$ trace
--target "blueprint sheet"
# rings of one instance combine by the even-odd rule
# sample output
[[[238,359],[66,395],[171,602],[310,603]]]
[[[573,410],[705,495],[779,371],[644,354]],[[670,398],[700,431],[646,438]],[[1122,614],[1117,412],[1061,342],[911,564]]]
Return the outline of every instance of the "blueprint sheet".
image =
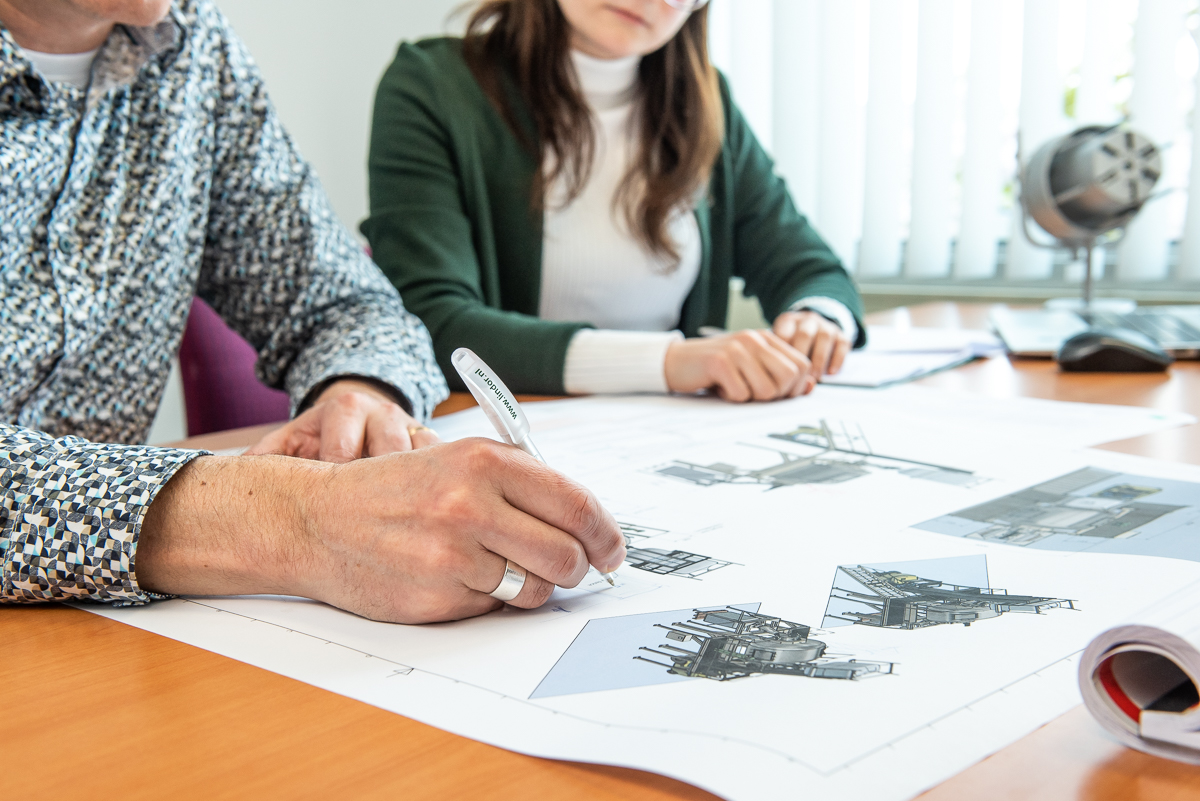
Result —
[[[1190,552],[1171,553],[1166,532],[1191,525],[1200,504],[1200,468],[1144,460],[1084,447],[1180,423],[1133,409],[982,399],[903,386],[883,393],[820,387],[812,397],[765,405],[734,406],[699,398],[588,399],[527,405],[536,441],[549,463],[593,489],[622,525],[631,554],[612,589],[592,573],[578,589],[561,590],[539,611],[511,610],[450,624],[407,626],[374,623],[317,603],[293,598],[195,598],[92,612],[210,650],[491,744],[538,756],[629,766],[670,775],[729,798],[905,799],[943,780],[1080,703],[1076,672],[1080,652],[1096,634],[1200,580],[1200,564]],[[435,421],[444,439],[493,435],[478,409]],[[1050,495],[1047,507],[1025,492],[1032,486]],[[1122,552],[1083,545],[1122,542]]]

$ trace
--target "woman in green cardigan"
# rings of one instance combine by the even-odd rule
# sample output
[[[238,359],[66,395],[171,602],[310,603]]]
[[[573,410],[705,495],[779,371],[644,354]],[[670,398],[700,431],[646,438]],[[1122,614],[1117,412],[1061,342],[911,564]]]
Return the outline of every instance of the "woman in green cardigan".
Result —
[[[370,156],[371,214],[362,226],[380,266],[430,330],[443,372],[456,384],[448,357],[459,345],[474,348],[518,393],[569,393],[712,390],[730,401],[768,400],[806,394],[824,372],[836,372],[849,348],[864,341],[857,290],[834,255],[798,211],[707,56],[707,0],[485,0],[474,13],[464,38],[433,39],[402,45],[378,90]],[[730,276],[740,276],[774,324],[770,330],[700,337],[701,328],[724,325]]]

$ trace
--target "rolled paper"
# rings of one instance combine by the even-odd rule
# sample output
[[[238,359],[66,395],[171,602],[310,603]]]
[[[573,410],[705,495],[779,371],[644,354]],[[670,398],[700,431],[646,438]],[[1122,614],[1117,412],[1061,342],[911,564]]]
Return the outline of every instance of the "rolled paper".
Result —
[[[1179,592],[1134,622],[1108,629],[1093,640],[1085,650],[1079,666],[1079,682],[1085,706],[1105,729],[1127,746],[1162,757],[1200,765],[1200,586],[1199,582]]]

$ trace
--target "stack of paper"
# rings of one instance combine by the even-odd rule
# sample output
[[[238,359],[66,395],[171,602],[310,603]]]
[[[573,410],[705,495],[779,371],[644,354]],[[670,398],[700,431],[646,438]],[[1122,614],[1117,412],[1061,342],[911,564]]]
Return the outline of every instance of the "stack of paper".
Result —
[[[825,384],[873,388],[913,380],[938,371],[958,366],[977,358],[998,355],[1004,352],[1003,344],[993,335],[985,331],[974,330],[871,326],[868,330],[868,343],[865,348],[850,353],[838,374],[822,378]]]

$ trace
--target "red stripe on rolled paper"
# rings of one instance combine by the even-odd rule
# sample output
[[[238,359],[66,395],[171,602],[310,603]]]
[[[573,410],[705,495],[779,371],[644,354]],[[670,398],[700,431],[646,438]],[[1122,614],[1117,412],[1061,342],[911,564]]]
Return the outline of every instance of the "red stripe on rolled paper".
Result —
[[[1102,686],[1119,709],[1136,722],[1140,722],[1141,708],[1128,697],[1113,675],[1111,664],[1112,658],[1102,661],[1097,670],[1096,674],[1100,681]]]

